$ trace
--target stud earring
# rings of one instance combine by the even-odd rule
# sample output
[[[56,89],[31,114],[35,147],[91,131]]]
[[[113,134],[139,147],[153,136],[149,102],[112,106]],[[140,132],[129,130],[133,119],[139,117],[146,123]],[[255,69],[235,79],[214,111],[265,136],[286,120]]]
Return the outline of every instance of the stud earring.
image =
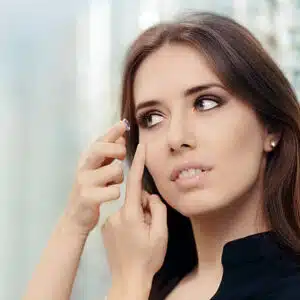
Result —
[[[276,143],[273,139],[273,141],[271,141],[271,147],[274,148],[276,147]]]

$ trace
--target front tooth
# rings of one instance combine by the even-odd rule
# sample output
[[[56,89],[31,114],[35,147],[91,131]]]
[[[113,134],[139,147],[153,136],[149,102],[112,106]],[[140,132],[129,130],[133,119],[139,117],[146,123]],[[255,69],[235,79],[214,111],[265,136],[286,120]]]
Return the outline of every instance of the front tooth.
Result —
[[[196,175],[201,173],[201,170],[199,169],[188,169],[190,170],[186,170],[182,171],[179,175],[179,178],[184,178],[196,176]]]
[[[189,175],[189,171],[187,170],[185,170],[181,172],[180,175],[182,177],[188,177]]]
[[[190,176],[195,176],[196,174],[196,170],[194,169],[190,169],[192,170],[188,170]]]

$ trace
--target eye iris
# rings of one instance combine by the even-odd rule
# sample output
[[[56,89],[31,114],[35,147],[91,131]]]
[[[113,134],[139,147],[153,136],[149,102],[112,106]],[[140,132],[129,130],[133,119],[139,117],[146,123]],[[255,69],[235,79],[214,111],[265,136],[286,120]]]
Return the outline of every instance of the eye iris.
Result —
[[[148,126],[150,122],[151,123],[152,114],[150,114],[146,116],[146,123]]]
[[[150,114],[146,116],[146,123],[148,126],[150,122],[151,123],[151,120],[153,123],[153,119],[154,117],[158,118],[159,116],[155,114]],[[149,125],[151,126],[151,124]]]

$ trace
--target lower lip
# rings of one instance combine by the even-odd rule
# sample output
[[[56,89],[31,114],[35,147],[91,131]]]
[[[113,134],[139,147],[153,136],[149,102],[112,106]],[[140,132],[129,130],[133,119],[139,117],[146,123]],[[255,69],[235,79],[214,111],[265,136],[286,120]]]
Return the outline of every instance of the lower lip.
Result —
[[[206,172],[202,172],[192,177],[184,178],[178,178],[175,182],[177,186],[181,189],[189,189],[197,187],[199,188],[199,187],[203,186],[205,180],[209,171],[204,171]]]

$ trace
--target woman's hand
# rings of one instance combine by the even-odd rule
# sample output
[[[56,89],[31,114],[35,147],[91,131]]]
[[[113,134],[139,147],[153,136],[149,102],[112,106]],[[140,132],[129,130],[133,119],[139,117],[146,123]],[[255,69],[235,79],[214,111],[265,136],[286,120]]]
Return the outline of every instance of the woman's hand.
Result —
[[[150,195],[146,192],[142,190],[142,177],[144,169],[145,159],[145,147],[142,145],[138,145],[132,165],[128,175],[125,200],[123,207],[116,213],[110,217],[102,227],[102,231],[103,239],[107,254],[112,276],[112,290],[117,289],[122,289],[121,293],[131,293],[131,297],[136,297],[135,291],[142,287],[141,294],[150,292],[151,285],[153,277],[162,265],[165,257],[167,246],[168,237],[167,220],[167,210],[165,205],[157,195]]]
[[[123,135],[126,130],[126,124],[121,121],[116,124],[101,138],[95,141],[86,152],[82,156],[79,162],[76,178],[64,215],[82,234],[87,235],[95,226],[99,219],[99,211],[101,203],[118,199],[120,196],[120,184],[124,179],[123,170],[120,163],[111,163],[115,159],[124,160],[126,153],[125,140]]]

